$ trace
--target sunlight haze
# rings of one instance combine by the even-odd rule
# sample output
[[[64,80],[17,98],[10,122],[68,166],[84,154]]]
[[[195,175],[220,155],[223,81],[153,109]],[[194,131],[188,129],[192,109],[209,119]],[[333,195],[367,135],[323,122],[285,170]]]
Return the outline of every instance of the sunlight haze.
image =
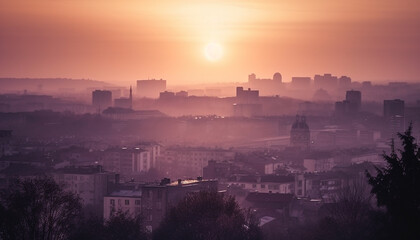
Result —
[[[59,77],[96,79],[118,84],[132,82],[137,79],[156,78],[168,79],[170,85],[194,83],[237,82],[247,81],[247,75],[253,72],[261,76],[271,76],[275,72],[281,72],[286,83],[294,76],[310,76],[327,72],[350,76],[356,81],[390,81],[394,80],[409,81],[418,80],[420,55],[420,4],[415,0],[395,1],[361,1],[291,1],[233,1],[196,1],[182,0],[160,1],[100,1],[96,0],[78,1],[50,1],[46,0],[32,1],[10,1],[0,0],[0,77]],[[211,42],[217,42],[223,48],[223,56],[215,63],[212,59],[203,57],[203,48]]]

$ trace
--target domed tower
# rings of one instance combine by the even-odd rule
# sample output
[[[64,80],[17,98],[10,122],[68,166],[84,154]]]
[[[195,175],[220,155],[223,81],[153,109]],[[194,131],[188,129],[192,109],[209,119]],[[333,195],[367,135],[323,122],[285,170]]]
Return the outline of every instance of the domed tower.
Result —
[[[278,72],[276,72],[273,76],[273,81],[281,83],[282,81],[282,75]]]
[[[308,126],[306,122],[306,117],[297,115],[295,121],[292,126],[290,134],[290,145],[294,147],[298,147],[302,149],[303,150],[307,150],[309,149],[310,141],[310,131]]]

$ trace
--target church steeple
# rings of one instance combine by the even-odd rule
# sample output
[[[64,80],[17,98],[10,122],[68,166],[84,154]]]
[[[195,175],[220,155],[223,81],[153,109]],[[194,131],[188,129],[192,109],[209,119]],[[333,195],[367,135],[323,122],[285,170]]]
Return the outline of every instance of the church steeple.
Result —
[[[132,87],[130,84],[130,93],[129,97],[130,105],[130,109],[132,109]]]

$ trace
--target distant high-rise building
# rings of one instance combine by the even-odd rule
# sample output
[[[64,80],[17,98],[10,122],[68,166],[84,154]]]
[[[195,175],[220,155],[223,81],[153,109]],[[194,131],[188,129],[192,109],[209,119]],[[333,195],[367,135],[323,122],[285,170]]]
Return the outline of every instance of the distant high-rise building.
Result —
[[[308,126],[306,122],[306,117],[297,115],[294,123],[292,126],[290,134],[290,142],[291,146],[295,147],[299,147],[306,150],[309,149],[310,141],[310,131]]]
[[[338,86],[343,89],[350,88],[351,86],[351,78],[346,76],[341,76],[338,80]]]
[[[161,80],[163,79],[157,80],[153,79],[151,80],[138,80],[137,83],[137,95],[140,97],[154,98],[158,98],[160,93],[160,92],[164,92],[166,89],[166,80]]]
[[[291,83],[292,87],[300,89],[306,89],[310,87],[311,83],[311,78],[309,77],[292,77],[292,79]]]
[[[282,87],[282,75],[277,72],[273,74],[273,79],[269,78],[257,78],[255,74],[253,73],[248,76],[248,87],[252,88],[253,89],[258,89],[261,95],[269,95],[278,94],[280,90]]]
[[[357,112],[360,110],[361,106],[361,93],[360,91],[350,90],[351,91],[346,91],[346,102],[347,100],[349,104],[349,108],[350,112]]]
[[[404,112],[405,105],[404,101],[399,99],[394,99],[396,100],[384,100],[384,116],[387,126],[387,128],[385,132],[385,136],[388,137],[396,137],[396,133],[400,132],[404,132],[405,128],[405,110]]]
[[[362,88],[367,89],[372,87],[372,85],[371,81],[363,81],[362,84]]]
[[[92,92],[92,105],[99,111],[105,110],[107,108],[111,106],[112,106],[112,93],[113,92],[104,90],[105,91],[100,90],[96,90]]]
[[[316,88],[330,89],[338,87],[337,86],[337,82],[338,80],[336,76],[332,76],[331,74],[324,74],[323,76],[321,75],[315,75],[314,78],[314,84]]]

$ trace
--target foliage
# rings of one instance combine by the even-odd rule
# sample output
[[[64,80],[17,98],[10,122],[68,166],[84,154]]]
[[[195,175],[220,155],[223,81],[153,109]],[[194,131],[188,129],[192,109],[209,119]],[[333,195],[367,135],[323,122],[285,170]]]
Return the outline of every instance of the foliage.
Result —
[[[114,240],[139,240],[148,239],[148,232],[143,223],[141,215],[138,215],[134,217],[129,216],[126,212],[118,211],[111,216],[105,223],[105,231],[107,235],[105,239]]]
[[[406,132],[398,135],[402,142],[403,149],[399,151],[399,155],[395,150],[394,141],[391,146],[391,152],[389,155],[385,154],[383,156],[387,163],[386,168],[376,168],[378,174],[374,177],[368,173],[369,182],[372,186],[372,191],[376,196],[378,206],[382,206],[386,207],[388,216],[392,227],[390,233],[396,237],[402,239],[420,239],[420,152],[412,134],[412,126],[410,125]]]
[[[73,232],[71,235],[70,240],[74,239],[75,240],[81,239],[100,240],[144,240],[149,239],[149,234],[148,230],[144,227],[142,218],[140,215],[133,217],[127,213],[122,211],[118,211],[113,213],[109,219],[104,222],[102,219],[91,217],[81,221],[79,225]]]
[[[0,219],[0,238],[3,239],[65,239],[73,226],[75,219],[80,214],[81,205],[79,199],[71,193],[64,191],[52,178],[46,177],[40,178],[19,180],[1,194]]]
[[[171,209],[169,213],[163,221],[160,226],[154,233],[154,239],[158,240],[162,239],[169,240],[190,240],[188,239],[201,240],[226,239],[232,240],[261,239],[262,233],[251,213],[241,209],[233,197],[220,194],[216,192],[209,192],[204,191],[187,195],[178,205]]]

